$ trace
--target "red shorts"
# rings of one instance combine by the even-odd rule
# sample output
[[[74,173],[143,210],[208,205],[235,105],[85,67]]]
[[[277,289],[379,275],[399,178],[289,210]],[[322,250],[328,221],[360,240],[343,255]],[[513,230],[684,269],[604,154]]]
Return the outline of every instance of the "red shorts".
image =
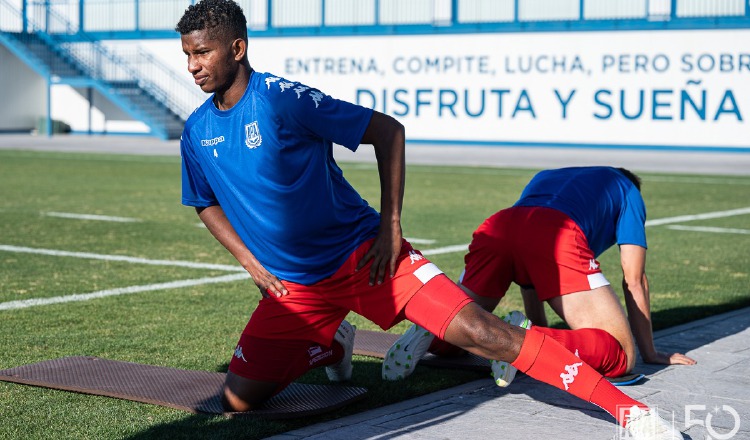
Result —
[[[329,348],[340,322],[352,311],[370,320],[386,330],[405,318],[404,308],[409,303],[409,318],[436,334],[443,336],[448,324],[462,307],[471,302],[470,298],[437,267],[404,241],[397,261],[396,274],[392,279],[387,274],[383,284],[370,286],[369,281],[371,262],[357,272],[356,266],[370,248],[373,240],[368,240],[355,250],[334,275],[310,286],[282,281],[290,294],[282,297],[269,296],[262,299],[248,322],[235,352],[243,355],[233,357],[229,367],[233,373],[256,380],[276,381],[278,363],[270,359],[298,359],[313,342]],[[252,348],[242,346],[244,340],[249,343],[257,339]],[[284,340],[283,344],[272,344],[273,340]]]
[[[554,297],[576,292],[589,290],[610,284],[603,275],[585,236],[576,223],[563,213],[554,209],[538,207],[513,207],[501,211],[488,218],[474,233],[465,262],[465,269],[459,281],[479,296],[503,298],[512,281],[523,287],[534,288],[540,300],[544,301]]]

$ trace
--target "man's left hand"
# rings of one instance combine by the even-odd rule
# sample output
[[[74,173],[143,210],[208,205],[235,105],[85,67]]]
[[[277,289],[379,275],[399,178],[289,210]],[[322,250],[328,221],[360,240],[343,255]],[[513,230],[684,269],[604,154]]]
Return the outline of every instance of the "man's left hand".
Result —
[[[375,238],[371,247],[358,264],[357,270],[361,269],[372,259],[372,265],[370,270],[369,285],[382,284],[385,278],[386,270],[392,278],[395,274],[397,259],[400,253],[402,242],[401,232],[400,227],[391,229],[390,231],[382,229]]]
[[[693,365],[697,363],[697,361],[683,354],[679,353],[670,353],[656,352],[652,358],[646,359],[644,357],[644,362],[653,364],[676,365]]]

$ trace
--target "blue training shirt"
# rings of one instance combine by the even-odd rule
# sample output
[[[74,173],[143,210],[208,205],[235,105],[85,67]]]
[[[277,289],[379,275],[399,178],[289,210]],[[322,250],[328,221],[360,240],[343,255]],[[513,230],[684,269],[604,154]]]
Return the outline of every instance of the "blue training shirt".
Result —
[[[590,248],[597,257],[614,244],[632,244],[647,248],[645,229],[646,211],[644,202],[639,190],[624,174],[612,167],[573,167],[538,172],[525,188],[515,206],[546,207],[558,210],[566,214],[580,227],[587,239]]]
[[[353,151],[357,149],[372,116],[372,110],[332,98],[313,88],[272,75],[253,71],[244,95],[234,107],[224,112],[216,108],[212,96],[188,118],[181,139],[182,171],[182,203],[187,206],[202,207],[220,205],[234,228],[248,248],[268,271],[280,279],[307,285],[315,283],[333,274],[362,242],[376,235],[380,220],[379,214],[347,183],[333,157],[332,143],[340,144]]]

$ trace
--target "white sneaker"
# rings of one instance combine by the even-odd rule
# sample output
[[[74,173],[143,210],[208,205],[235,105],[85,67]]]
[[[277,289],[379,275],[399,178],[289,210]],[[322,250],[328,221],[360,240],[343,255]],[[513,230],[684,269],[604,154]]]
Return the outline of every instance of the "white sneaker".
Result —
[[[630,437],[635,440],[684,440],[683,434],[660,416],[656,410],[650,409],[644,410],[637,406],[634,406],[630,408],[625,427]]]
[[[335,382],[347,381],[351,378],[353,369],[352,360],[356,327],[344,320],[340,325],[333,339],[340,343],[344,349],[344,354],[342,360],[337,364],[325,367],[326,373],[330,381]]]
[[[433,334],[418,325],[414,324],[393,344],[387,352],[383,361],[382,368],[382,376],[384,380],[400,380],[405,378],[412,374],[422,356],[427,352],[434,338]]]
[[[490,360],[492,375],[497,386],[502,387],[508,387],[515,377],[517,369],[507,362],[494,360]],[[518,326],[527,329],[531,328],[532,324],[530,320],[520,311],[512,311],[502,319],[510,325]]]

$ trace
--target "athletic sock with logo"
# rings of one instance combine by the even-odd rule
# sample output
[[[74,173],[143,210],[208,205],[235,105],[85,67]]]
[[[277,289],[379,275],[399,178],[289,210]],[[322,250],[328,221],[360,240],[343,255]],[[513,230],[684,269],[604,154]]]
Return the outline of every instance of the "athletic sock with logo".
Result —
[[[596,371],[552,338],[532,328],[528,330],[518,356],[512,365],[522,372],[536,379],[549,384],[596,405],[613,415],[620,424],[624,426],[626,413],[617,410],[619,408],[637,406],[647,409],[647,406],[627,396],[606,380]]]
[[[537,326],[532,326],[533,329],[552,338],[562,345],[569,351],[575,354],[584,362],[606,377],[618,377],[626,373],[627,366],[627,357],[619,342],[609,333],[600,329],[588,328],[573,330],[563,330]]]

